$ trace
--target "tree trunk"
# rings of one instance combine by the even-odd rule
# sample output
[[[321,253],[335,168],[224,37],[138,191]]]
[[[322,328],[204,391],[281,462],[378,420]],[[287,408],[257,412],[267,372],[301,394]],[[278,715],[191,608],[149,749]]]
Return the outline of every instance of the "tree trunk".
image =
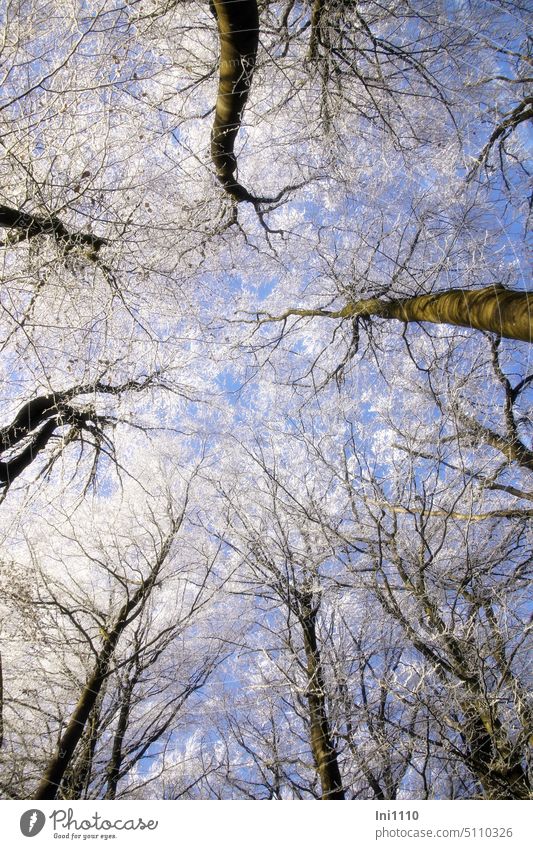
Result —
[[[122,633],[131,620],[135,610],[150,594],[158,572],[169,548],[169,538],[165,543],[160,557],[149,578],[121,608],[112,631],[105,635],[104,643],[92,672],[83,689],[81,696],[61,737],[55,755],[51,758],[35,794],[34,799],[54,799],[77,746],[83,734],[86,722],[96,702],[108,674],[110,663],[117,644]]]
[[[116,731],[113,740],[113,744],[111,756],[107,769],[107,780],[108,784],[104,798],[107,799],[115,799],[123,757],[123,741],[128,726],[131,704],[131,696],[137,679],[135,677],[127,683],[122,698],[122,703],[120,708]]]
[[[491,332],[507,338],[528,342],[533,342],[533,297],[531,293],[508,290],[498,285],[476,290],[453,289],[441,292],[385,302],[379,299],[370,299],[348,304],[341,312],[343,317],[359,316],[393,318],[406,322],[427,322],[468,327]]]
[[[248,96],[256,58],[259,36],[259,21],[257,3],[253,0],[211,0],[211,6],[217,20],[220,42],[220,73],[214,123],[211,136],[211,153],[218,177],[227,192],[239,200],[249,199],[249,194],[235,179],[236,161],[234,150],[234,143],[240,127],[243,113]]]
[[[93,259],[101,247],[108,243],[106,241],[91,234],[75,232],[71,233],[58,218],[54,216],[42,217],[36,216],[5,205],[0,203],[0,227],[10,230],[17,230],[18,234],[14,241],[28,240],[40,235],[53,234],[59,240],[68,247],[85,246],[91,249],[91,255]]]
[[[483,788],[485,798],[496,800],[524,800],[531,799],[531,788],[527,774],[508,740],[504,739],[497,718],[491,719],[479,704],[466,706],[464,735],[469,751],[468,760],[470,767]]]
[[[99,656],[92,673],[84,687],[81,696],[61,737],[55,755],[51,758],[39,785],[34,795],[34,799],[54,799],[77,746],[83,734],[86,722],[95,704],[107,674],[114,647],[107,641]]]
[[[345,800],[343,784],[338,763],[337,753],[332,742],[329,720],[327,713],[322,665],[316,638],[316,612],[311,612],[301,618],[307,664],[308,685],[307,692],[310,720],[311,747],[313,756],[321,782],[322,800]]]
[[[106,687],[102,687],[98,698],[89,716],[83,738],[78,746],[79,755],[77,759],[73,758],[73,766],[65,772],[59,791],[59,798],[66,800],[80,799],[85,798],[91,780],[94,758],[99,732],[101,708]]]

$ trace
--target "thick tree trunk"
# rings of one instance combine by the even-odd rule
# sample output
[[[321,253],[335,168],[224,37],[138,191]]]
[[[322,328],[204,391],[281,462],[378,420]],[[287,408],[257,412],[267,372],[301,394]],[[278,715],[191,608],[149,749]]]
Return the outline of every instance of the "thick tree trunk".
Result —
[[[498,719],[490,717],[480,704],[466,705],[464,737],[469,751],[468,759],[470,767],[483,788],[485,798],[496,800],[524,800],[531,799],[532,789],[527,775],[518,757],[502,733]]]
[[[258,312],[257,323],[284,322],[291,316],[310,318],[317,317],[336,320],[342,319],[373,318],[395,319],[405,322],[427,322],[474,328],[508,338],[533,343],[533,293],[508,290],[499,285],[474,290],[452,289],[436,293],[389,301],[373,298],[349,302],[341,310],[329,310],[318,308],[291,308],[278,315]]]
[[[427,322],[468,327],[491,332],[507,338],[528,342],[533,342],[533,294],[526,292],[511,291],[499,286],[491,286],[478,290],[453,289],[442,292],[385,302],[379,299],[370,299],[348,304],[341,312],[343,317],[357,316],[393,318],[406,322]]]
[[[94,757],[100,729],[100,716],[105,687],[102,687],[98,698],[92,710],[87,722],[83,737],[77,748],[78,757],[74,757],[72,765],[65,773],[58,792],[59,798],[67,800],[84,798],[91,780]]]
[[[211,4],[217,20],[220,42],[220,73],[214,123],[211,136],[211,153],[218,178],[228,193],[238,200],[248,200],[252,197],[235,179],[236,161],[234,150],[234,143],[240,127],[255,65],[259,36],[259,21],[257,3],[253,0],[211,0]]]
[[[308,687],[307,692],[310,720],[311,749],[321,783],[322,799],[327,800],[345,800],[343,784],[338,763],[337,753],[332,741],[330,726],[327,713],[323,674],[320,655],[316,637],[316,614],[312,612],[301,618],[307,664]]]
[[[65,730],[60,739],[56,753],[50,760],[39,785],[34,795],[34,799],[54,799],[66,771],[72,759],[75,750],[83,734],[86,723],[100,692],[107,675],[112,654],[115,647],[108,640],[99,656],[93,672],[86,683],[77,705],[73,712]]]
[[[498,715],[498,699],[492,700],[487,692],[486,685],[472,661],[467,644],[453,635],[443,619],[436,604],[428,596],[422,579],[414,585],[399,560],[397,566],[402,582],[418,599],[432,627],[434,633],[440,635],[449,672],[455,677],[450,680],[442,665],[438,674],[451,692],[456,691],[463,716],[463,728],[462,735],[466,746],[465,761],[483,788],[487,799],[527,799],[531,797],[531,785],[521,762],[525,750],[511,741]],[[504,675],[508,674],[508,663],[504,661]],[[466,697],[461,695],[461,689],[466,693]]]
[[[32,463],[35,458],[47,445],[58,425],[57,419],[53,418],[48,421],[20,453],[20,454],[8,461],[0,461],[0,486],[8,486]]]
[[[83,688],[81,696],[59,741],[56,752],[50,760],[33,798],[38,799],[54,799],[77,746],[84,732],[86,723],[106,680],[113,655],[122,633],[141,611],[153,588],[162,567],[170,550],[173,539],[183,519],[184,511],[180,516],[173,521],[171,531],[162,544],[158,557],[147,580],[141,584],[136,591],[121,607],[111,630],[103,635],[103,643],[92,672]],[[186,497],[183,511],[187,502]]]
[[[73,396],[72,390],[60,392],[34,398],[24,404],[11,424],[0,430],[0,453],[11,450],[13,455],[8,461],[0,461],[0,485],[10,485],[48,444],[56,429],[65,424],[82,427],[87,416],[82,409],[77,409],[66,403],[66,399]],[[15,453],[19,445],[23,446],[19,454]],[[96,417],[92,413],[91,418]]]
[[[320,42],[320,32],[322,19],[322,15],[324,10],[324,0],[314,0],[311,12],[311,32],[308,55],[308,59],[312,61],[316,59],[318,54],[318,49]]]

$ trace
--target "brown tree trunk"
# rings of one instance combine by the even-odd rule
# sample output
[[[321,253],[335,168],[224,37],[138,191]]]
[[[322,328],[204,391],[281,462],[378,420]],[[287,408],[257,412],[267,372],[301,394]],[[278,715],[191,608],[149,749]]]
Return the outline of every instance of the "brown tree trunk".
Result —
[[[98,698],[108,674],[111,661],[118,642],[125,629],[141,611],[153,588],[162,567],[169,553],[173,539],[182,522],[188,497],[186,497],[181,515],[173,520],[171,531],[163,542],[157,559],[147,580],[140,585],[136,591],[121,607],[111,630],[104,633],[102,646],[92,672],[83,688],[81,696],[59,741],[56,752],[50,760],[33,798],[38,799],[54,799],[77,746],[82,736],[89,716]]]
[[[323,674],[320,654],[316,637],[316,612],[310,612],[300,618],[303,631],[304,645],[307,663],[307,673],[308,681],[307,696],[309,708],[311,744],[312,753],[321,782],[322,800],[345,800],[343,784],[338,763],[337,753],[332,741],[329,721],[327,713]]]
[[[248,96],[256,58],[259,36],[259,21],[257,3],[253,0],[211,0],[211,5],[217,20],[220,42],[220,73],[214,123],[211,136],[211,153],[218,178],[228,193],[238,200],[247,200],[252,196],[235,180],[236,161],[234,150],[234,143],[240,127],[243,113]]]
[[[103,687],[87,721],[83,737],[78,745],[75,756],[72,760],[72,767],[66,770],[58,792],[59,798],[67,800],[84,798],[91,780],[94,756],[98,740],[101,709],[105,688]]]
[[[75,232],[71,233],[58,218],[54,216],[42,217],[36,216],[5,205],[0,203],[0,227],[5,229],[18,231],[17,235],[12,241],[28,240],[38,235],[52,234],[67,247],[85,246],[91,250],[90,255],[94,258],[101,247],[107,244],[106,240],[97,237],[91,234]]]
[[[507,338],[533,343],[533,297],[531,293],[508,290],[498,285],[476,290],[453,289],[436,293],[389,301],[370,299],[348,304],[341,312],[343,317],[359,316],[393,318],[406,322],[427,322],[468,327],[491,332]]]
[[[498,704],[496,700],[491,704],[483,681],[469,656],[468,644],[454,636],[440,614],[437,604],[428,596],[423,577],[413,582],[406,571],[401,559],[397,558],[396,567],[404,585],[418,600],[435,634],[440,635],[441,644],[445,651],[445,664],[437,662],[433,667],[447,689],[458,694],[457,700],[463,715],[462,734],[466,750],[464,757],[465,762],[483,788],[486,799],[531,799],[531,784],[521,762],[525,749],[513,743],[498,716]],[[426,650],[413,633],[406,620],[398,609],[400,621],[406,626],[416,648],[424,655]],[[505,674],[508,666],[507,661],[502,657]],[[499,649],[496,638],[495,645],[497,654]]]
[[[527,775],[521,763],[507,740],[503,738],[497,717],[493,720],[487,716],[480,705],[466,705],[464,736],[469,752],[468,760],[471,769],[483,788],[485,798],[496,800],[524,800],[531,799],[531,786]]]
[[[99,694],[107,674],[114,647],[108,640],[98,658],[92,673],[85,685],[79,700],[61,737],[55,754],[50,760],[39,785],[34,795],[34,799],[54,799],[56,795],[66,770],[70,763],[75,750],[82,736],[88,718]]]
[[[308,60],[313,61],[317,58],[320,41],[320,32],[322,20],[322,16],[324,9],[324,0],[314,0],[311,12],[311,32],[308,55]]]

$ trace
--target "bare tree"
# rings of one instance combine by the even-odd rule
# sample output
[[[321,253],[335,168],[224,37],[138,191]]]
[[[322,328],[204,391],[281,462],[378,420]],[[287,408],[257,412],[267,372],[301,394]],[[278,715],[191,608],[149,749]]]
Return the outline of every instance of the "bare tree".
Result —
[[[526,798],[530,792],[531,711],[524,668],[528,633],[525,601],[533,468],[530,422],[532,309],[526,239],[531,208],[527,126],[531,113],[531,57],[525,5],[501,0],[456,4],[452,15],[423,0],[314,0],[97,3],[12,2],[5,9],[0,50],[0,276],[0,494],[2,673],[0,690],[1,786],[8,797],[277,799]]]

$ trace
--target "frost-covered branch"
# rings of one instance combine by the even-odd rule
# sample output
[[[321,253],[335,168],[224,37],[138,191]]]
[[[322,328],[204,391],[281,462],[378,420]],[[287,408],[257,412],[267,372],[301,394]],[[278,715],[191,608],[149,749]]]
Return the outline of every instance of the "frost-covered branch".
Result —
[[[7,238],[3,244],[5,246],[21,241],[28,240],[40,235],[53,235],[68,251],[78,247],[89,249],[89,255],[93,258],[97,255],[99,250],[107,243],[105,239],[87,233],[73,232],[67,229],[60,219],[52,215],[46,217],[37,216],[0,203],[0,227],[10,231]]]
[[[71,401],[78,397],[90,394],[120,395],[128,391],[140,391],[157,380],[157,375],[141,380],[131,380],[121,384],[113,385],[98,381],[92,384],[81,385],[57,392],[35,397],[24,404],[19,410],[11,423],[0,429],[0,454],[8,455],[0,461],[0,486],[7,487],[27,468],[47,445],[58,429],[67,426],[71,428],[65,439],[65,443],[73,440],[81,433],[86,432],[94,437],[97,452],[105,440],[103,428],[114,422],[110,418],[97,412],[93,404],[72,405]]]

